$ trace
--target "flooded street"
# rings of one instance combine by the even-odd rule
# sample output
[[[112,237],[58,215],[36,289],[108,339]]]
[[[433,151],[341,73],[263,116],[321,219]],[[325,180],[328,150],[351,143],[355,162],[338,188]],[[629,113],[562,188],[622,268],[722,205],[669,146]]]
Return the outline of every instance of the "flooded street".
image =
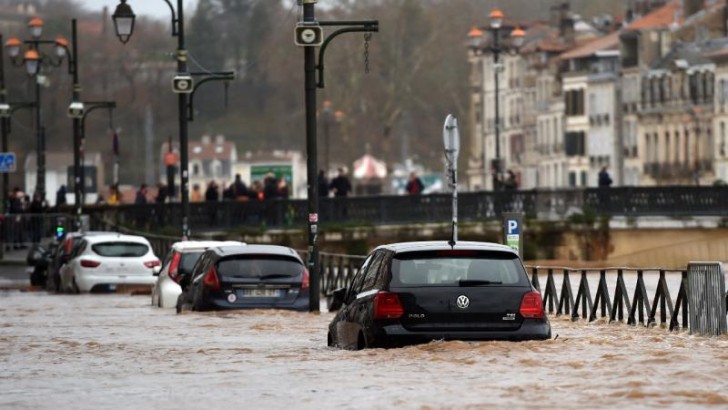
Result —
[[[148,296],[110,295],[57,296],[39,292],[0,291],[0,408],[174,408],[215,407],[232,408],[383,408],[544,407],[577,408],[650,407],[693,408],[728,406],[728,337],[702,338],[658,328],[647,329],[619,324],[572,322],[565,318],[552,318],[553,332],[559,338],[544,342],[439,342],[399,349],[352,352],[326,348],[326,327],[332,316],[278,311],[258,311],[176,315],[173,311],[150,308]]]

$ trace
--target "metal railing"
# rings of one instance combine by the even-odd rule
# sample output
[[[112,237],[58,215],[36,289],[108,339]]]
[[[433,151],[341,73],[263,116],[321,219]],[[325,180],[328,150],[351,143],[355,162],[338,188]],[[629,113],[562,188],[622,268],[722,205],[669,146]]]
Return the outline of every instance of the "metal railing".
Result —
[[[544,306],[549,314],[562,315],[570,315],[572,320],[585,319],[592,321],[603,318],[610,322],[626,320],[627,324],[632,325],[641,324],[649,327],[658,324],[668,326],[670,330],[688,329],[687,270],[673,270],[657,268],[592,268],[584,269],[556,267],[527,266],[533,285],[542,293]],[[645,279],[646,272],[656,276],[657,281],[652,298],[647,290]],[[673,303],[668,282],[669,275],[672,282],[679,282],[676,301]],[[595,296],[592,297],[589,277],[598,276]],[[574,274],[580,278],[575,297],[571,279]],[[624,275],[633,275],[634,283],[632,289],[628,289]],[[546,277],[545,290],[541,286],[541,277],[544,273]],[[560,292],[556,283],[558,275],[560,283]],[[614,291],[610,294],[609,280]]]
[[[21,214],[10,214],[0,215],[0,241],[4,246],[4,250],[19,249],[23,249],[27,248],[31,245],[45,241],[49,238],[54,237],[57,228],[62,228],[67,232],[72,229],[73,224],[73,220],[69,215],[60,213],[51,213],[39,214],[23,213]]]
[[[466,192],[459,195],[459,215],[462,222],[473,221],[498,220],[504,212],[524,212],[527,216],[551,220],[562,220],[576,210],[587,208],[606,215],[631,217],[644,216],[725,216],[725,208],[728,203],[728,186],[705,187],[695,186],[671,186],[667,187],[627,187],[549,190]],[[445,221],[451,219],[451,201],[449,193],[414,196],[365,196],[342,198],[322,198],[319,219],[324,223],[399,224]],[[190,224],[194,231],[227,230],[237,227],[303,227],[308,219],[306,200],[266,200],[191,203]],[[181,220],[181,207],[179,203],[164,204],[104,206],[85,207],[84,213],[140,230],[154,231],[160,226],[178,226]]]

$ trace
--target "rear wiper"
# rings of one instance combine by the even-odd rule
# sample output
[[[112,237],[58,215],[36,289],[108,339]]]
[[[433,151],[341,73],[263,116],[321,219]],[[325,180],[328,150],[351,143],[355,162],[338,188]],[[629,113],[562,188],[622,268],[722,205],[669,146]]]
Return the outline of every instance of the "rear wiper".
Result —
[[[502,284],[502,282],[500,281],[476,280],[478,279],[462,279],[464,280],[459,280],[459,286],[476,286],[495,285]]]
[[[286,278],[290,277],[290,275],[284,274],[270,274],[262,276],[258,279],[264,280],[268,279],[281,278]]]

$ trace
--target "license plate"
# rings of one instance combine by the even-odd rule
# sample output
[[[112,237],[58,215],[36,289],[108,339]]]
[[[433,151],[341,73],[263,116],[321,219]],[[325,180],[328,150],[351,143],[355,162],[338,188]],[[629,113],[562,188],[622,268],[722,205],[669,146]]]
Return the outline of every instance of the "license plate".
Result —
[[[243,289],[243,297],[280,297],[283,291],[279,289]]]

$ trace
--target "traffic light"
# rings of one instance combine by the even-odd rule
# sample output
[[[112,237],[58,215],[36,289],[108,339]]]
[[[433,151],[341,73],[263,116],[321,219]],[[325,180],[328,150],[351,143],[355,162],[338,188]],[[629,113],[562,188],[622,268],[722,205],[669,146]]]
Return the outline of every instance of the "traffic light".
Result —
[[[65,225],[65,218],[56,218],[55,236],[58,241],[62,240],[64,237],[66,232]]]

